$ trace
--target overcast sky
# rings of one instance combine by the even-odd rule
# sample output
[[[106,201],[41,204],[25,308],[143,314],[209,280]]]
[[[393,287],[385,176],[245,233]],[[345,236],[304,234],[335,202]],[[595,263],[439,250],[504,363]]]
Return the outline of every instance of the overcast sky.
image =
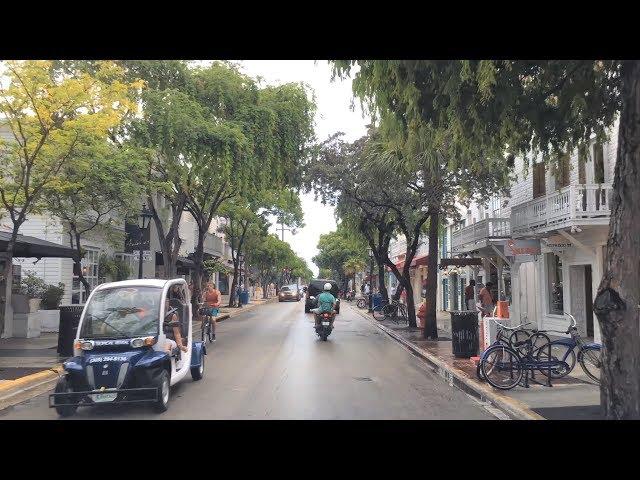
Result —
[[[351,79],[331,81],[331,69],[327,61],[299,60],[243,60],[237,62],[243,66],[245,73],[254,76],[261,76],[266,83],[273,84],[291,82],[305,82],[314,90],[317,106],[315,128],[317,139],[323,140],[333,133],[340,131],[344,132],[346,140],[352,141],[366,134],[366,126],[370,121],[368,116],[363,117],[359,102],[355,102],[355,110],[350,109],[352,98]],[[317,252],[316,246],[320,235],[336,229],[333,208],[314,201],[313,194],[301,196],[302,207],[305,215],[305,227],[293,235],[289,231],[284,231],[284,238],[292,247],[295,252],[306,260],[316,276],[319,268],[312,262],[312,258]],[[277,231],[275,225],[271,231]]]

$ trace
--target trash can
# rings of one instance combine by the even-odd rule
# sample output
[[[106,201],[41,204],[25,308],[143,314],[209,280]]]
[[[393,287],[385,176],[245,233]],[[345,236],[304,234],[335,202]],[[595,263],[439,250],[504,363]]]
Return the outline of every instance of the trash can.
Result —
[[[373,297],[372,304],[372,308],[374,309],[381,304],[382,300],[382,295],[380,294],[374,294]]]
[[[478,316],[476,312],[470,311],[450,311],[451,317],[452,345],[452,350],[455,357],[460,358],[469,358],[477,355],[479,347]]]
[[[243,305],[247,305],[249,302],[249,294],[248,290],[245,290],[240,293],[240,301],[241,301]]]
[[[57,351],[58,355],[62,357],[69,357],[73,356],[73,345],[77,332],[79,322],[84,306],[85,305],[66,305],[59,307],[60,313],[59,333]]]

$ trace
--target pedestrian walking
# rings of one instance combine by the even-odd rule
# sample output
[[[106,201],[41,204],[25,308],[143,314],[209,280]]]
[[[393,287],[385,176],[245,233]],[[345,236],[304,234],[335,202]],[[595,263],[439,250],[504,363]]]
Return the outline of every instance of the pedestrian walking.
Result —
[[[475,288],[476,282],[472,279],[469,284],[465,289],[464,293],[465,297],[465,303],[468,310],[475,310],[474,297]]]
[[[492,314],[494,307],[494,301],[490,290],[493,285],[491,282],[487,282],[483,288],[481,289],[479,294],[481,303],[482,315],[484,317],[489,316]]]

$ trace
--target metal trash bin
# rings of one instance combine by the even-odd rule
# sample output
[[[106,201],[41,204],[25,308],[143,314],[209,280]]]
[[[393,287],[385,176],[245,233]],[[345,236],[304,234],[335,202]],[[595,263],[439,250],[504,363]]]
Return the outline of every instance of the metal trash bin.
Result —
[[[450,311],[451,317],[452,345],[452,352],[456,358],[469,358],[477,355],[479,348],[478,316],[476,312],[470,311]]]
[[[73,356],[73,345],[77,332],[79,322],[84,306],[85,305],[65,305],[59,307],[60,313],[60,319],[57,352],[60,357],[69,357]]]
[[[382,301],[382,295],[380,294],[375,294],[373,295],[372,304],[372,308],[374,309],[380,305]]]
[[[240,293],[240,300],[243,305],[247,305],[249,302],[249,294],[248,290],[245,290]]]

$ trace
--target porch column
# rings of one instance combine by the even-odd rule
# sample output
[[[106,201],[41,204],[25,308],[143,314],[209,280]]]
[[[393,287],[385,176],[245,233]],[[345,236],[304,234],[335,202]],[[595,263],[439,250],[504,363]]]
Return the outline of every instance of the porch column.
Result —
[[[517,325],[521,322],[520,294],[520,263],[514,262],[511,267],[511,291],[512,303],[510,307],[510,313],[511,325]]]
[[[476,285],[473,290],[474,294],[474,306],[477,305],[478,301],[478,292],[477,283],[478,271],[479,267],[475,266],[472,267],[472,272],[474,283],[476,283]]]
[[[604,255],[602,246],[598,245],[596,248],[595,264],[592,262],[592,288],[593,300],[594,302],[603,274]],[[597,316],[593,312],[594,341],[596,343],[602,343],[601,332],[599,322]]]
[[[503,268],[503,260],[501,257],[497,257],[497,273],[498,279],[497,277],[498,296],[497,301],[503,300],[502,296],[501,298],[501,293],[503,289],[503,280],[502,276]]]

